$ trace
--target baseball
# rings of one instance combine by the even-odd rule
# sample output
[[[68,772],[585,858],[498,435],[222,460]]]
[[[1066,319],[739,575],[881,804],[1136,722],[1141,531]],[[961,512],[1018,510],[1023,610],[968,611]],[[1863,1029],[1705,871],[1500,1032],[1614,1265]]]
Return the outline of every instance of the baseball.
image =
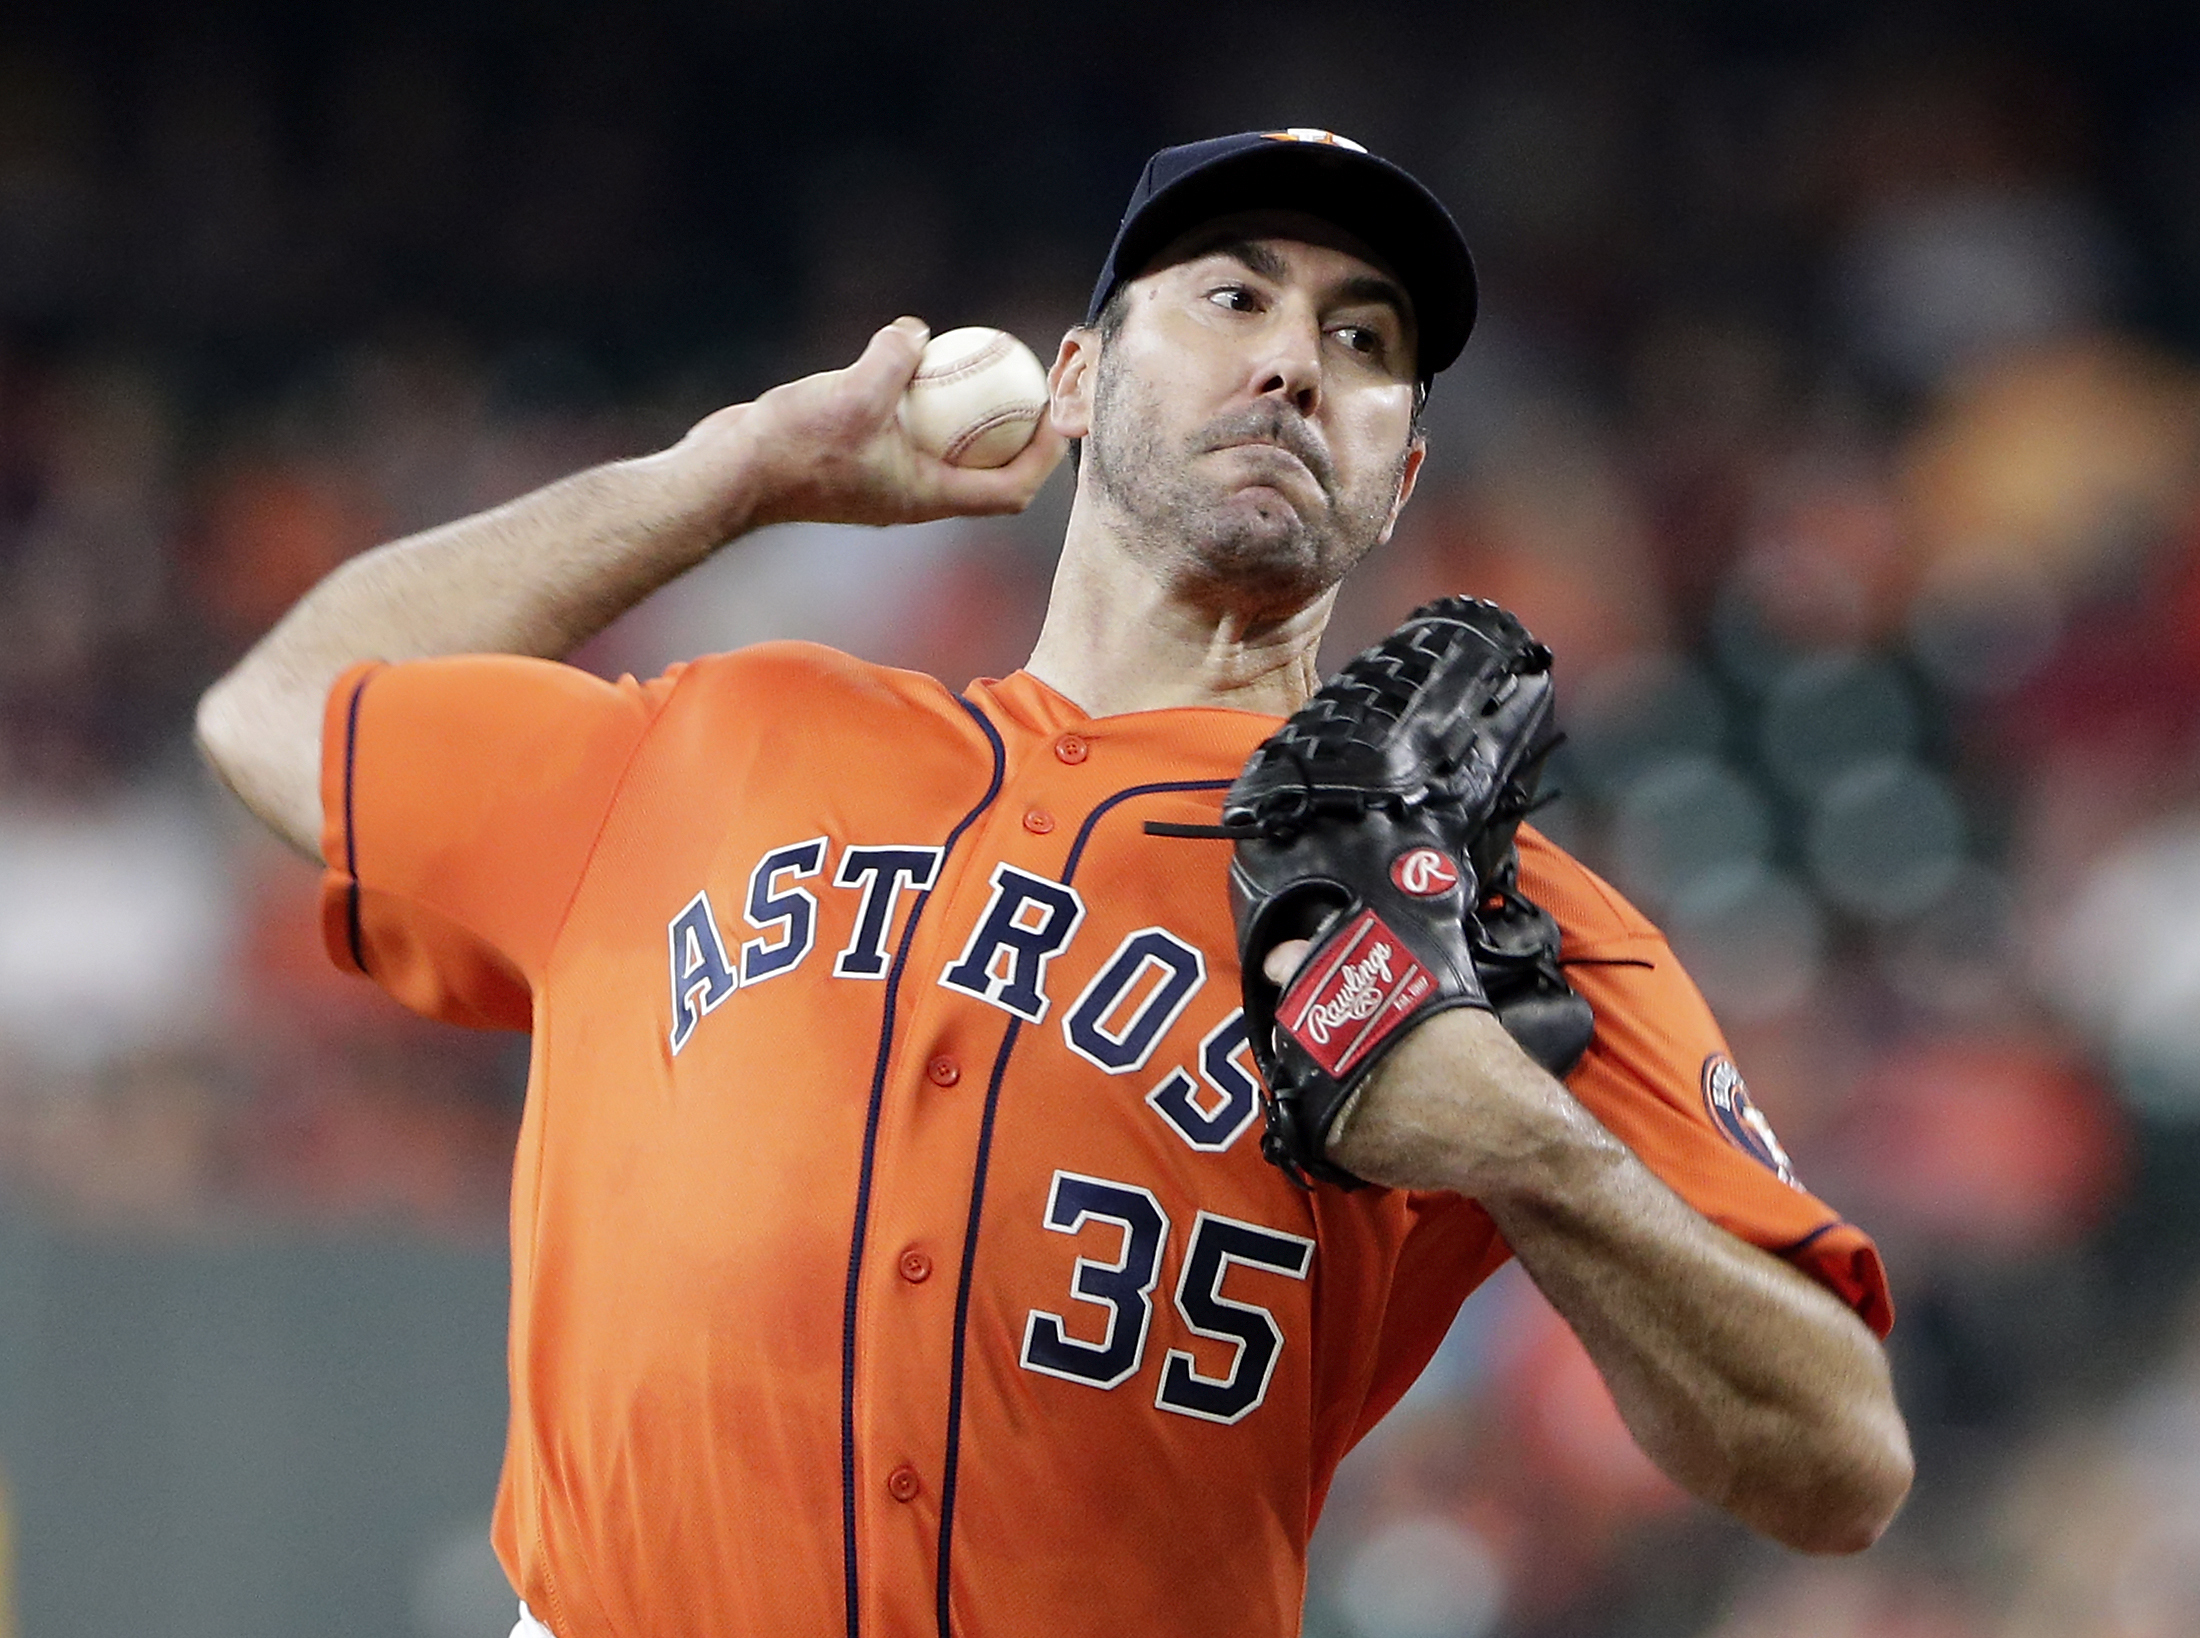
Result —
[[[933,337],[925,346],[918,369],[902,396],[898,415],[915,445],[956,466],[992,469],[1009,463],[1030,441],[1049,403],[1045,373],[1033,353],[1013,336],[993,328],[965,326]]]

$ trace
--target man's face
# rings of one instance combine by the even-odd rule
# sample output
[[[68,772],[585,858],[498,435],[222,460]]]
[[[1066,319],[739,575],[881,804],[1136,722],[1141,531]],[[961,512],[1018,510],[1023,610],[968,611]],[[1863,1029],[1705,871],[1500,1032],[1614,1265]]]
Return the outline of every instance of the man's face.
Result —
[[[1265,211],[1220,219],[1187,236],[1126,287],[1121,323],[1102,339],[1090,390],[1090,428],[1082,456],[1088,478],[1131,525],[1131,547],[1192,593],[1264,614],[1294,610],[1334,584],[1390,530],[1422,454],[1413,432],[1417,341],[1403,288],[1353,241],[1316,219]]]

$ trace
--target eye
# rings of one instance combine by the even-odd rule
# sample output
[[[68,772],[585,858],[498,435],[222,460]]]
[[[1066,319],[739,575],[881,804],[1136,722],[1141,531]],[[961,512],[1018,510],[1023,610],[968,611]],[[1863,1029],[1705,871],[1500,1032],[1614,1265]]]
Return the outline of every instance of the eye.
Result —
[[[1380,357],[1385,351],[1385,339],[1376,326],[1349,324],[1338,327],[1331,332],[1353,351],[1365,357]]]
[[[1231,284],[1218,287],[1208,293],[1207,300],[1230,311],[1239,312],[1253,312],[1258,310],[1260,303],[1257,295],[1250,287],[1240,284]]]

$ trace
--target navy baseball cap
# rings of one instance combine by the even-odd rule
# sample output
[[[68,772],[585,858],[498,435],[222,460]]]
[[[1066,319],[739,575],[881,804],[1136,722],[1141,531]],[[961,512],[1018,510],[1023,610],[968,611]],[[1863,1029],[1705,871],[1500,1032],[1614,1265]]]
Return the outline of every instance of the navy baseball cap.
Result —
[[[1412,175],[1347,139],[1319,129],[1291,129],[1230,135],[1161,150],[1150,159],[1135,186],[1093,292],[1085,323],[1093,324],[1116,289],[1183,233],[1204,221],[1241,210],[1293,209],[1328,221],[1352,233],[1391,266],[1413,301],[1419,339],[1418,373],[1424,382],[1456,360],[1473,326],[1477,309],[1477,278],[1464,238],[1445,206]]]

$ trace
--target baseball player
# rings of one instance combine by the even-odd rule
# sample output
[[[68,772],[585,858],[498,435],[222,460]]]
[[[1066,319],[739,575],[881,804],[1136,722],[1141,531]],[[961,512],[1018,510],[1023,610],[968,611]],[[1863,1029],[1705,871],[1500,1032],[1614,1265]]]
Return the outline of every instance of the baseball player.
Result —
[[[1476,307],[1471,261],[1443,206],[1407,173],[1326,132],[1229,136],[1157,154],[1138,183],[1092,300],[1051,365],[1051,421],[1006,468],[962,471],[916,453],[893,414],[927,332],[908,318],[879,331],[858,361],[710,415],[668,451],[603,467],[352,561],[306,597],[202,702],[201,743],[229,784],[276,832],[324,860],[331,955],[427,1016],[534,1037],[512,1200],[511,1422],[493,1534],[533,1634],[1280,1634],[1298,1631],[1307,1541],[1335,1468],[1429,1360],[1467,1292],[1516,1255],[1582,1337],[1644,1449],[1683,1485],[1801,1549],[1853,1551],[1876,1537],[1908,1489],[1911,1457],[1879,1344],[1891,1310],[1870,1240],[1796,1184],[1696,992],[1651,924],[1532,829],[1518,833],[1520,890],[1555,918],[1595,1039],[1563,1085],[1472,1004],[1417,1017],[1321,1141],[1344,1187],[1267,1164],[1223,843],[1148,835],[1145,825],[1210,826],[1250,754],[1316,687],[1315,651],[1339,579],[1389,533],[1422,464],[1421,397],[1464,344]],[[1027,669],[962,690],[807,644],[771,643],[614,684],[552,662],[623,609],[755,526],[790,519],[883,523],[1023,507],[1069,440],[1083,448],[1053,599]],[[1248,962],[1287,977],[1307,945],[1285,939]]]

